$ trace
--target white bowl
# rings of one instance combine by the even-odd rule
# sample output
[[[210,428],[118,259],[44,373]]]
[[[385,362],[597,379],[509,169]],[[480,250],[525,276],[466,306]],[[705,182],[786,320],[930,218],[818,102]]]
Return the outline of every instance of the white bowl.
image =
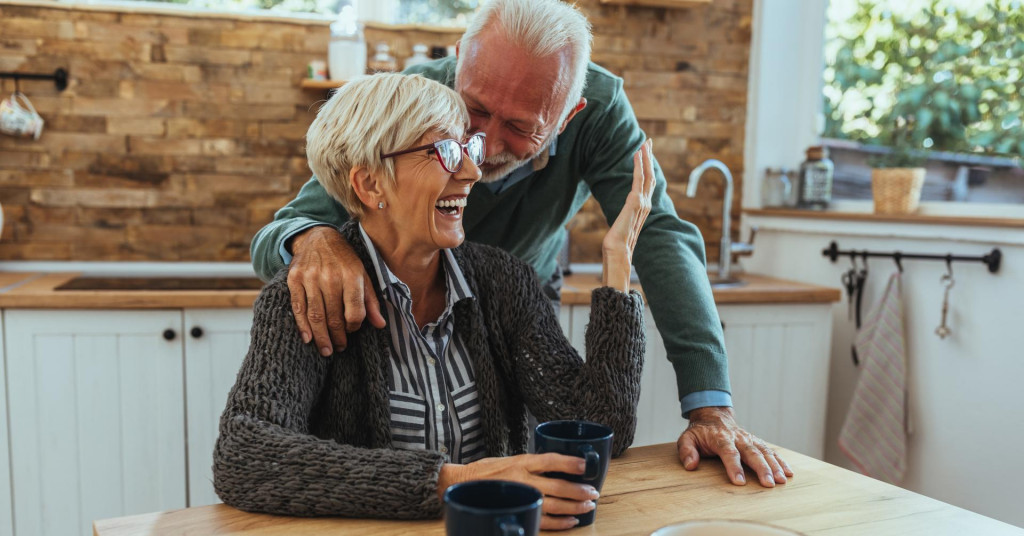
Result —
[[[652,533],[651,536],[798,536],[801,534],[790,530],[755,522],[730,520],[696,520],[671,525],[661,528]]]

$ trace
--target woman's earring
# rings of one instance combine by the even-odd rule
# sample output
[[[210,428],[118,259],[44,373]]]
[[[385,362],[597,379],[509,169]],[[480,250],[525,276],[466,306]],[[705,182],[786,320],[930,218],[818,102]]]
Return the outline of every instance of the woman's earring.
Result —
[[[378,209],[383,209],[384,207],[384,202],[380,201],[377,206]]]

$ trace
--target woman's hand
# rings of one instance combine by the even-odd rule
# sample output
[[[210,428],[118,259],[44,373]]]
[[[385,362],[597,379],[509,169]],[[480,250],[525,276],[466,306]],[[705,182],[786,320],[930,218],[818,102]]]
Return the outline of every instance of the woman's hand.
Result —
[[[632,256],[640,231],[651,209],[651,202],[655,181],[651,140],[647,139],[633,156],[634,168],[632,189],[628,195],[620,213],[604,238],[602,246],[603,273],[602,284],[625,292],[629,291],[630,269]]]
[[[442,497],[448,486],[456,483],[475,480],[495,479],[513,481],[533,486],[544,494],[543,511],[541,530],[561,530],[575,527],[578,521],[574,516],[593,510],[596,506],[593,501],[599,497],[597,490],[590,485],[575,483],[560,479],[541,476],[547,472],[559,472],[571,474],[584,474],[586,461],[581,458],[553,453],[546,453],[482,459],[466,465],[446,464],[442,467],[438,485],[438,494]]]

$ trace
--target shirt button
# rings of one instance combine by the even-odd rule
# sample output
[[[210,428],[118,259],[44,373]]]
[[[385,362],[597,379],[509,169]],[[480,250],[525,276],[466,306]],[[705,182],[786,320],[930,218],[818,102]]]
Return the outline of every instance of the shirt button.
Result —
[[[444,411],[445,407],[445,405],[440,403],[436,405],[436,409],[439,411]]]
[[[448,451],[447,447],[443,446],[440,447],[440,452],[447,455]]]
[[[427,361],[429,365],[435,365],[436,361],[434,360],[436,359],[430,358],[429,357]]]

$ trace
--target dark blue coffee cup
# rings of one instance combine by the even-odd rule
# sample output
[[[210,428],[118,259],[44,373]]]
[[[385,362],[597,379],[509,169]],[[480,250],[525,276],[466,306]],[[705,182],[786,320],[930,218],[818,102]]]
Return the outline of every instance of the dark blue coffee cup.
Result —
[[[534,441],[536,454],[550,452],[583,458],[587,462],[584,474],[580,475],[555,472],[544,474],[547,476],[590,485],[600,492],[606,476],[611,456],[612,441],[614,434],[612,428],[592,422],[574,420],[572,421],[553,421],[540,424],[536,427]],[[596,515],[596,508],[585,514],[575,516],[579,521],[578,526],[585,526],[593,523]]]
[[[497,480],[480,480],[456,484],[447,488],[444,495],[446,536],[537,536],[541,522],[543,494],[534,487],[514,482]]]

